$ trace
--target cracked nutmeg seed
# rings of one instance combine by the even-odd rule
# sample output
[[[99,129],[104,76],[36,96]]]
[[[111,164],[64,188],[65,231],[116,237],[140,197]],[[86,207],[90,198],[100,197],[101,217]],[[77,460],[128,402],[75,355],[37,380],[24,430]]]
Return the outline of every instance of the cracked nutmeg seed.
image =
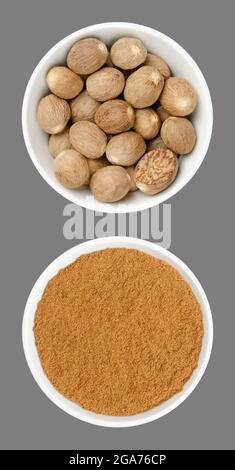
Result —
[[[167,149],[161,149],[159,148],[149,152],[142,157],[136,166],[135,173],[135,177],[136,185],[140,190],[146,194],[151,195],[157,194],[167,188],[174,180],[177,174],[179,165],[179,161],[175,155],[171,150]]]

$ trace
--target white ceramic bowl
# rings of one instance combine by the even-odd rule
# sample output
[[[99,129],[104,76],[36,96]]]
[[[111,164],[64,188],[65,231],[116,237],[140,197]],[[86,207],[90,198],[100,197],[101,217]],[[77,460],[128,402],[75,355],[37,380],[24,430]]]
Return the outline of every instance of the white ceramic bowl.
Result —
[[[97,425],[109,427],[127,427],[140,425],[160,418],[174,409],[184,401],[192,392],[202,377],[207,366],[211,352],[213,337],[213,326],[211,313],[209,303],[201,285],[190,269],[177,257],[165,249],[155,244],[140,239],[125,237],[106,237],[86,242],[74,247],[67,251],[52,262],[44,271],[36,282],[27,301],[24,314],[22,331],[25,356],[32,374],[39,386],[49,399],[53,402],[60,408],[69,414],[81,420]],[[43,372],[36,348],[34,339],[33,328],[35,314],[38,303],[49,280],[62,268],[73,262],[76,258],[83,254],[101,250],[110,247],[114,248],[119,247],[134,248],[156,257],[164,260],[176,268],[191,287],[202,309],[204,328],[204,334],[198,367],[194,371],[191,377],[184,386],[183,390],[158,406],[147,411],[133,416],[121,417],[115,417],[102,415],[87,411],[71,401],[67,399],[56,390],[49,381]]]
[[[213,121],[213,112],[210,94],[206,82],[200,69],[188,53],[176,42],[160,32],[145,26],[129,23],[105,23],[87,27],[73,33],[59,42],[44,56],[35,69],[28,83],[24,97],[22,113],[22,125],[25,142],[30,156],[35,166],[41,175],[47,182],[52,187],[60,194],[72,202],[90,209],[103,212],[129,212],[143,210],[162,203],[182,189],[194,175],[205,157],[211,137]],[[171,186],[159,194],[152,196],[146,195],[139,191],[130,194],[119,202],[108,204],[97,201],[91,194],[88,188],[70,190],[62,186],[55,177],[53,171],[52,158],[48,150],[48,139],[45,133],[39,129],[36,119],[36,109],[40,98],[48,92],[45,80],[46,72],[54,65],[65,63],[67,54],[73,43],[77,40],[89,36],[96,36],[102,39],[106,44],[110,45],[118,38],[122,36],[135,36],[142,40],[149,51],[161,55],[171,67],[174,75],[181,76],[190,81],[197,91],[199,99],[198,105],[192,119],[197,135],[197,143],[191,154],[181,159],[180,170],[176,179]]]

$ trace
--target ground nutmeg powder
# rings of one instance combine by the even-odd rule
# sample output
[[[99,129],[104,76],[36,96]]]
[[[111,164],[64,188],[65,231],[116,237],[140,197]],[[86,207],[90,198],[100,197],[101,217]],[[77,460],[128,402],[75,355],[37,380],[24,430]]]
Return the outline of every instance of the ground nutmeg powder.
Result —
[[[168,399],[181,390],[197,365],[202,344],[203,328],[201,309],[190,287],[173,267],[165,262],[137,250],[121,248],[113,248],[82,255],[74,262],[60,271],[48,283],[37,307],[34,325],[34,332],[37,350],[45,374],[56,389],[67,398],[88,410],[107,415],[132,415],[149,409]]]

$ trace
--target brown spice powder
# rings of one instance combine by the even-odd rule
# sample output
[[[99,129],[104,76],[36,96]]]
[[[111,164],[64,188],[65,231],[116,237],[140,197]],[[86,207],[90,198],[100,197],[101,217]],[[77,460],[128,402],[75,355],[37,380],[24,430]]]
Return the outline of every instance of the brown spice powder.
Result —
[[[67,398],[94,412],[109,415],[132,415],[154,407],[181,390],[197,365],[203,337],[203,327],[201,309],[190,287],[173,267],[162,261],[136,250],[115,248],[80,256],[74,263],[59,271],[57,275],[49,281],[37,308],[34,327],[36,345],[44,372],[57,390]]]

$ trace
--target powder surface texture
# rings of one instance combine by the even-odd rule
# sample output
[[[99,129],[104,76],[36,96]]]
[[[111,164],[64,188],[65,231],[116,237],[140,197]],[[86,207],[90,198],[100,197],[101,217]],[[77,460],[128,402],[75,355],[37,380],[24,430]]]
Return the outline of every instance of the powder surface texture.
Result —
[[[80,256],[75,262],[60,271],[48,283],[36,311],[34,326],[35,341],[42,367],[46,375],[55,388],[66,397],[88,410],[98,413],[117,416],[132,415],[150,409],[168,399],[181,390],[197,366],[202,343],[203,327],[201,308],[190,287],[173,267],[162,261],[137,250],[121,248],[114,248]]]

